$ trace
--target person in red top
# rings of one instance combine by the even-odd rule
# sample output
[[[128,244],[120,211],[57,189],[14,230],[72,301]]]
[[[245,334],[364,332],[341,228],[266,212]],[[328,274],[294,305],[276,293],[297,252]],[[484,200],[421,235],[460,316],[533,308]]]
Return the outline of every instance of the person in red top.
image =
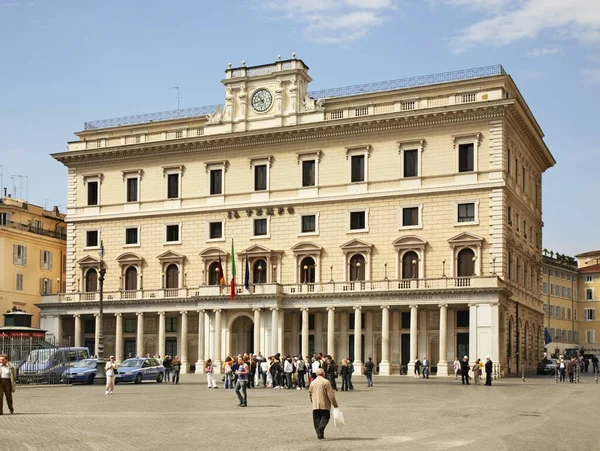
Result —
[[[235,391],[238,398],[240,402],[239,407],[247,407],[247,387],[250,370],[248,365],[244,361],[241,357],[238,360],[238,366],[236,370],[237,377],[237,381]],[[240,390],[242,393],[241,395]]]

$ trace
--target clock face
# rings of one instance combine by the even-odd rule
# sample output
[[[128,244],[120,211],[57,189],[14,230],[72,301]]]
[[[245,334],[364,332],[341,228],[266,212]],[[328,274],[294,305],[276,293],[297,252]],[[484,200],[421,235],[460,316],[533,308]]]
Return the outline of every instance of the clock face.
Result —
[[[257,90],[252,94],[251,101],[252,108],[257,112],[265,112],[271,107],[273,99],[271,92],[266,89],[262,88]]]

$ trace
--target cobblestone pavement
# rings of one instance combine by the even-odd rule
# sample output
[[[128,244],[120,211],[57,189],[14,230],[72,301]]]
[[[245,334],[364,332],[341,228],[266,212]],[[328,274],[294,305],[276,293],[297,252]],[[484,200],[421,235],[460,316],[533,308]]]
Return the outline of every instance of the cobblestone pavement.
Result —
[[[101,386],[19,387],[15,397],[15,415],[9,415],[6,406],[0,421],[0,447],[1,451],[20,450],[120,450],[237,450],[401,450],[408,449],[439,450],[464,448],[494,450],[600,450],[600,430],[598,426],[600,387],[590,375],[584,375],[580,384],[556,384],[553,378],[503,379],[492,386],[464,386],[453,378],[417,380],[411,377],[375,378],[374,388],[367,388],[363,378],[355,377],[355,392],[336,393],[347,422],[347,428],[337,430],[331,422],[326,431],[326,440],[318,441],[312,427],[311,409],[307,391],[256,389],[248,390],[248,408],[239,408],[234,390],[209,390],[202,375],[183,375],[179,385],[150,383],[140,385],[118,384],[114,395],[106,396]]]

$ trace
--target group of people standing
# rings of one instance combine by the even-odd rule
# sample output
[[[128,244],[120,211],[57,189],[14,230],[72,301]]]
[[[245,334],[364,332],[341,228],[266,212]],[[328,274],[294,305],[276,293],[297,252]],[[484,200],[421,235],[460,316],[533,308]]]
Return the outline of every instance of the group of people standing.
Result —
[[[469,371],[473,371],[474,384],[479,385],[483,370],[485,369],[486,377],[485,386],[492,386],[492,381],[493,363],[488,355],[485,364],[481,362],[481,359],[477,359],[470,368],[468,356],[464,356],[461,362],[456,356],[453,366],[455,377],[455,381],[460,374],[462,384],[470,385],[470,381],[471,377]]]

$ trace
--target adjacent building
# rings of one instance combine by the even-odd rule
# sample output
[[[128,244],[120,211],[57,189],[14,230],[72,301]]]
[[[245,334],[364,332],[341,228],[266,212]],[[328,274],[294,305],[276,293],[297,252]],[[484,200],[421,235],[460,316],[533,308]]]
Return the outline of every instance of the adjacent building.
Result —
[[[61,214],[56,206],[52,211],[4,195],[0,200],[0,311],[5,312],[17,310],[32,314],[31,327],[39,327],[39,308],[35,305],[40,303],[42,296],[65,291],[66,224],[64,221],[65,215]]]
[[[98,340],[98,272],[105,267],[104,298],[105,349],[121,360],[129,354],[179,354],[186,370],[202,371],[202,360],[212,358],[218,365],[225,356],[242,352],[305,354],[315,351],[353,359],[360,374],[362,362],[372,356],[381,375],[399,374],[427,355],[439,375],[449,374],[454,357],[492,358],[498,370],[506,373],[534,367],[542,352],[544,319],[541,291],[542,174],[556,163],[543,140],[542,131],[510,75],[497,66],[320,91],[309,91],[309,66],[296,57],[258,66],[227,67],[223,105],[89,122],[65,152],[52,155],[68,168],[68,238],[66,291],[44,299],[41,305],[42,325],[58,337],[74,337],[75,345],[87,345],[93,350]],[[230,280],[236,280],[235,298],[230,300]]]
[[[587,353],[600,355],[600,320],[596,315],[596,311],[600,311],[600,251],[596,250],[577,255],[579,270],[579,287],[577,293],[578,304],[577,311],[577,317],[579,320],[579,331],[580,345],[585,349]]]

